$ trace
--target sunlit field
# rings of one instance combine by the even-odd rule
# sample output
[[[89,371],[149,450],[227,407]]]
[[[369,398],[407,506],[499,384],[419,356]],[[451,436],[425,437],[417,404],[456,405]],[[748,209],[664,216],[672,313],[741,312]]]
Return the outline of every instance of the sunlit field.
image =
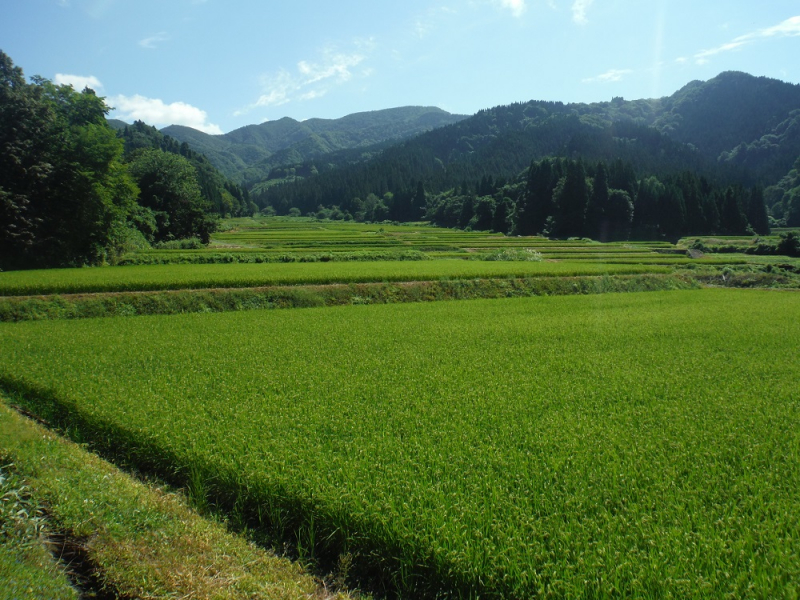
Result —
[[[795,292],[696,290],[679,292],[379,306],[0,324],[0,378],[6,388],[24,393],[30,408],[43,414],[71,415],[88,436],[125,449],[128,459],[164,472],[181,473],[211,497],[226,498],[268,527],[294,539],[302,555],[349,553],[362,572],[382,572],[405,595],[445,594],[488,597],[579,596],[681,597],[702,595],[770,597],[790,594],[800,580],[799,533],[800,456],[798,452],[800,299]]]

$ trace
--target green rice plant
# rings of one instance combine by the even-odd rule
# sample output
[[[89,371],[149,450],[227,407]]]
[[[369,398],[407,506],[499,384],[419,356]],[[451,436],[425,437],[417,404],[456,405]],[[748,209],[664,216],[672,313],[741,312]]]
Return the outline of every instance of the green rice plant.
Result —
[[[322,594],[314,580],[285,558],[278,558],[226,530],[222,523],[200,517],[179,495],[139,481],[9,409],[0,402],[0,457],[14,460],[13,469],[3,468],[0,484],[0,600],[59,600],[79,597],[42,543],[42,533],[58,529],[58,543],[51,542],[52,551],[63,560],[86,588],[80,597],[127,598],[193,598],[208,600],[298,600],[314,597],[347,600],[344,594]],[[41,517],[41,506],[47,506],[47,519]]]
[[[387,281],[420,281],[440,279],[555,276],[603,275],[670,272],[668,267],[636,264],[608,265],[586,262],[492,262],[456,260],[307,263],[175,265],[142,265],[136,266],[1,272],[0,277],[0,296],[91,293],[98,292],[171,290],[213,288],[237,288],[282,285],[376,282]]]
[[[800,590],[800,457],[797,434],[800,429],[800,361],[800,295],[783,292],[710,289],[704,290],[418,304],[344,306],[321,309],[0,324],[0,383],[20,394],[29,409],[81,432],[85,440],[142,467],[203,482],[208,501],[248,511],[248,517],[321,559],[351,554],[353,576],[382,575],[384,585],[407,597],[794,597]]]

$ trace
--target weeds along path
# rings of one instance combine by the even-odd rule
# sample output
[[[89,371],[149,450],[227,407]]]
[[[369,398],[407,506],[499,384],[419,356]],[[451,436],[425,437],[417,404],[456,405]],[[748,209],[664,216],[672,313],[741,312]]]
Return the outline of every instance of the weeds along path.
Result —
[[[196,312],[222,312],[257,309],[300,308],[357,304],[378,304],[514,297],[687,289],[699,287],[689,276],[669,274],[641,274],[635,275],[564,277],[541,277],[490,279],[463,279],[385,283],[339,284],[193,290],[173,290],[158,292],[121,292],[42,296],[0,297],[0,322],[144,315],[163,315]]]

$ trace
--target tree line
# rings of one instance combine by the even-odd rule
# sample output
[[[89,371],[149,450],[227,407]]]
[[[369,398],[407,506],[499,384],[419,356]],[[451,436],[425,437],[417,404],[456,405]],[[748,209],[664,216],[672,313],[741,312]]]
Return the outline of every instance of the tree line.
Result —
[[[463,185],[433,196],[428,200],[426,218],[441,226],[488,230],[517,235],[543,235],[557,237],[588,237],[602,241],[634,239],[675,239],[685,235],[717,234],[726,235],[769,234],[770,226],[762,190],[758,187],[747,188],[740,185],[714,185],[701,175],[688,171],[659,178],[653,175],[638,177],[632,165],[619,159],[611,162],[588,163],[580,159],[550,158],[532,162],[525,176],[511,186],[486,177],[472,186]]]
[[[691,170],[662,175],[639,176],[632,163],[621,160],[589,162],[580,158],[548,157],[532,162],[522,175],[509,181],[505,178],[486,175],[471,183],[464,182],[439,193],[426,193],[424,181],[420,180],[396,192],[373,193],[347,198],[332,206],[319,205],[305,212],[294,206],[286,214],[306,214],[322,219],[339,219],[373,222],[427,220],[439,226],[475,230],[486,230],[515,235],[543,235],[553,237],[587,237],[601,241],[636,239],[648,240],[675,239],[687,235],[767,235],[770,231],[770,223],[761,187],[716,183]]]
[[[110,107],[89,88],[79,92],[66,85],[56,85],[42,77],[33,77],[30,82],[6,54],[0,51],[0,230],[0,269],[93,265],[111,262],[126,251],[161,242],[195,237],[205,244],[217,226],[218,215],[237,214],[255,209],[244,191],[223,179],[205,159],[139,122],[118,135],[105,120]]]

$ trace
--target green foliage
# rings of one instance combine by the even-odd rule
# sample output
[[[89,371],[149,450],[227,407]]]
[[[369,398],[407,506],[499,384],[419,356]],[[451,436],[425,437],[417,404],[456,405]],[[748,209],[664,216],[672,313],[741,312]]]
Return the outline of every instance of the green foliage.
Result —
[[[130,125],[126,124],[118,130],[119,137],[124,141],[126,157],[134,155],[139,151],[147,149],[157,149],[186,158],[195,169],[197,182],[203,196],[211,210],[221,216],[242,216],[255,213],[248,192],[223,176],[210,162],[205,156],[191,149],[186,142],[181,143],[139,120]]]
[[[160,250],[185,250],[200,249],[206,246],[203,241],[196,237],[185,238],[156,243],[153,247]]]
[[[104,119],[109,107],[90,88],[78,93],[69,86],[56,86],[47,80],[36,78],[28,85],[21,72],[4,53],[0,53],[0,144],[4,149],[0,159],[0,268],[97,264],[113,259],[120,249],[116,245],[127,237],[124,232],[129,226],[129,218],[136,210],[136,188],[121,161],[122,145]]]
[[[72,600],[78,598],[78,594],[71,586],[64,571],[56,562],[45,545],[47,530],[47,525],[42,507],[23,478],[17,473],[14,465],[3,464],[0,468],[0,582],[0,600],[16,600],[22,598],[46,598],[50,600]],[[0,446],[0,459],[7,461],[9,457]]]
[[[800,233],[792,231],[780,234],[780,239],[776,248],[776,252],[787,256],[796,257],[800,256]]]
[[[195,170],[189,161],[184,157],[157,149],[145,149],[135,154],[128,169],[140,188],[139,204],[151,211],[156,221],[154,240],[158,242],[198,237],[204,245],[209,242],[211,233],[217,228],[216,220],[207,214],[210,209],[208,202],[204,199],[197,181]]]
[[[480,255],[480,260],[491,261],[519,261],[540,262],[542,259],[542,253],[532,248],[515,248],[499,250],[493,252]]]
[[[794,352],[800,342],[797,295],[755,291],[697,290],[680,292],[299,310],[0,325],[0,371],[5,384],[25,392],[28,409],[60,415],[105,449],[179,479],[193,472],[221,505],[242,506],[255,521],[323,558],[350,552],[354,576],[381,573],[388,589],[405,597],[533,597],[537,595],[614,597],[779,596],[796,593],[800,570],[795,532],[800,465],[796,451],[799,365]]]
[[[759,187],[747,189],[737,185],[715,187],[704,178],[688,171],[660,179],[654,175],[638,178],[632,166],[618,159],[608,165],[603,161],[588,166],[580,160],[546,158],[532,163],[528,170],[511,183],[493,183],[491,178],[486,178],[476,186],[492,195],[476,198],[468,185],[429,197],[427,217],[440,226],[486,229],[492,200],[495,206],[494,231],[512,231],[519,235],[544,234],[563,238],[588,236],[603,241],[635,239],[651,240],[676,239],[690,232],[697,234],[722,233],[737,235],[752,233],[770,233],[763,193]],[[500,228],[508,222],[508,229]]]

